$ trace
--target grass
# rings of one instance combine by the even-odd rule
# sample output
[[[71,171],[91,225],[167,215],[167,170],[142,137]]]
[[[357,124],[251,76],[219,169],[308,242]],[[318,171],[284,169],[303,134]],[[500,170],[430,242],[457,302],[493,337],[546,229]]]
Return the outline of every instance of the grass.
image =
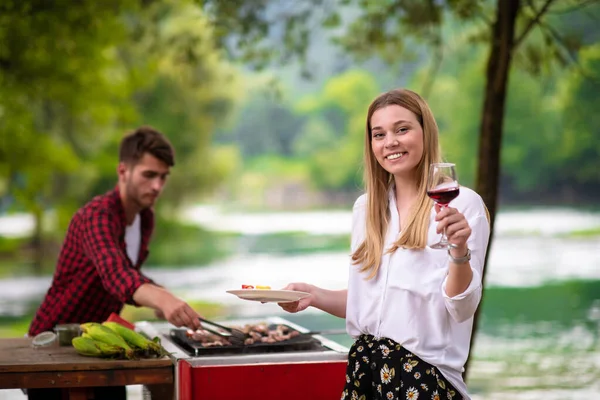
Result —
[[[156,222],[154,235],[150,245],[150,253],[145,265],[158,266],[162,268],[206,265],[216,260],[226,257],[232,253],[234,249],[233,245],[238,235],[226,233],[208,231],[197,226],[161,219]]]
[[[563,235],[560,235],[560,237],[575,238],[588,238],[600,236],[600,227],[595,227],[597,228],[592,228],[583,230],[579,230],[573,231]]]
[[[543,336],[547,334],[544,327],[546,322],[551,321],[554,327],[563,329],[570,327],[576,322],[584,324],[592,324],[596,322],[588,320],[588,312],[597,300],[600,292],[600,280],[567,280],[559,282],[549,282],[542,286],[530,287],[490,287],[485,289],[482,302],[482,319],[480,327],[482,331],[491,334],[497,333],[502,329],[511,329],[510,335],[515,335],[521,323],[526,323],[537,331],[530,331],[523,333],[529,336]]]
[[[24,271],[30,272],[30,267],[28,264],[27,256],[23,250],[27,243],[28,238],[9,238],[0,236],[0,279],[11,276]]]
[[[33,316],[33,314],[16,317],[4,317],[0,318],[0,338],[23,337],[27,332]]]
[[[239,239],[240,248],[242,246],[246,252],[253,253],[288,254],[296,254],[320,252],[341,251],[345,251],[349,252],[350,244],[350,239],[349,235],[313,235],[302,232],[288,232],[284,233],[270,234],[251,236],[245,236]]]

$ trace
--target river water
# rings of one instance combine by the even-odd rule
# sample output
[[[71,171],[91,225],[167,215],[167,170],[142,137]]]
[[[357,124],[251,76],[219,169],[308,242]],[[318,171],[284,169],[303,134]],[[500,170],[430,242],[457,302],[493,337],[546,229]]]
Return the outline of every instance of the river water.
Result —
[[[600,398],[600,346],[598,342],[600,322],[600,236],[578,236],[573,232],[600,228],[600,213],[569,209],[534,209],[500,212],[496,221],[495,237],[488,262],[481,322],[473,350],[468,382],[474,400],[487,399],[579,399]],[[230,317],[280,315],[311,328],[343,327],[343,320],[313,310],[295,315],[283,314],[277,305],[243,301],[224,291],[239,288],[242,283],[265,284],[278,288],[292,281],[304,281],[332,289],[346,287],[349,256],[347,252],[317,252],[295,255],[248,252],[246,244],[258,235],[269,233],[296,232],[318,235],[348,234],[352,217],[349,212],[336,211],[280,213],[227,213],[216,207],[200,206],[188,210],[183,218],[211,229],[242,233],[245,237],[232,257],[207,266],[191,267],[177,270],[156,268],[148,269],[146,273],[184,298],[217,301],[227,306]],[[50,278],[19,277],[0,281],[0,314],[21,314],[26,303],[41,298],[48,286]],[[5,391],[0,398],[19,398],[15,391]],[[345,335],[333,338],[350,346],[351,340]],[[132,387],[132,397],[140,396],[138,390]]]

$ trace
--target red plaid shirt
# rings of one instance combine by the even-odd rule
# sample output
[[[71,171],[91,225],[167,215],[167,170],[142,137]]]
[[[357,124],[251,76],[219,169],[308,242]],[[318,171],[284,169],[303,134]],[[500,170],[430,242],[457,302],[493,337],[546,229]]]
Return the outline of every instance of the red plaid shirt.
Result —
[[[125,303],[134,304],[132,297],[137,288],[144,283],[149,283],[153,281],[141,274],[140,268],[148,255],[148,245],[154,226],[154,216],[151,210],[141,211],[141,238],[140,251],[137,264],[133,265],[126,253],[125,235],[126,219],[118,188],[93,199],[76,213],[70,223],[60,254],[51,285],[29,328],[29,335],[33,336],[47,330],[52,330],[56,324],[69,323],[101,322],[106,320],[112,312],[119,313]]]

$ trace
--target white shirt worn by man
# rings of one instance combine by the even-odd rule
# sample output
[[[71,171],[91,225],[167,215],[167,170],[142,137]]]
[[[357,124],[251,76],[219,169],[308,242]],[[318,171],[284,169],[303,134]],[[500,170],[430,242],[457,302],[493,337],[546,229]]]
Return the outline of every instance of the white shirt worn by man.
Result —
[[[126,225],[125,235],[125,239],[127,254],[129,258],[134,266],[136,265],[138,260],[141,242],[141,220],[139,212],[135,217],[131,225]]]
[[[451,298],[445,292],[449,263],[447,250],[431,249],[429,246],[439,241],[441,236],[436,233],[435,208],[431,210],[427,247],[421,250],[408,250],[400,248],[391,254],[384,254],[377,275],[366,281],[366,274],[358,271],[359,265],[350,264],[346,319],[347,332],[355,339],[363,333],[392,339],[417,356],[436,367],[466,400],[470,399],[462,375],[469,351],[473,317],[482,295],[482,280],[483,268],[490,231],[485,206],[480,196],[471,189],[461,186],[459,196],[449,204],[465,215],[472,231],[467,243],[471,253],[470,265],[473,273],[472,281],[464,292]],[[366,194],[356,200],[353,210],[352,253],[363,242],[366,230]],[[391,186],[389,198],[390,220],[385,238],[385,250],[389,249],[399,236],[400,223],[395,200],[395,187]]]

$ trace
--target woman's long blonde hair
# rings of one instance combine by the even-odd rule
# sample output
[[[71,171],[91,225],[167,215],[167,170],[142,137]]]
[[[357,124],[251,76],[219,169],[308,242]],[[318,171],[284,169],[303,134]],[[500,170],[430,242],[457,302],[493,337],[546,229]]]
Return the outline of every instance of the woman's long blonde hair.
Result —
[[[403,228],[399,238],[387,252],[394,252],[400,247],[407,249],[422,249],[426,247],[430,215],[433,203],[426,193],[426,187],[430,164],[441,161],[441,153],[438,140],[438,128],[432,112],[426,102],[415,92],[405,89],[397,89],[381,94],[371,104],[367,113],[364,155],[365,170],[364,175],[367,196],[366,211],[366,235],[364,240],[352,255],[353,264],[361,265],[360,271],[368,274],[367,280],[376,276],[384,250],[384,240],[389,221],[389,191],[394,182],[393,175],[382,168],[373,153],[371,145],[371,119],[375,111],[388,106],[395,105],[403,107],[414,113],[423,130],[424,150],[416,171],[418,178],[418,199],[411,209],[407,221],[403,222]]]

